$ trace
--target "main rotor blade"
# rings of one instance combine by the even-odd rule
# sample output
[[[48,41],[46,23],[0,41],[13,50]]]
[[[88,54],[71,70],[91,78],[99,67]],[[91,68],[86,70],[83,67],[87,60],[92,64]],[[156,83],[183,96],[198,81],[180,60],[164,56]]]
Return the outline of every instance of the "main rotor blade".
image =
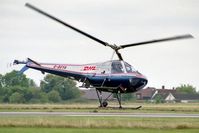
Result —
[[[70,28],[81,34],[82,34],[93,40],[98,42],[99,43],[103,44],[105,46],[109,45],[108,44],[108,43],[101,40],[93,36],[91,36],[91,35],[72,26],[57,18],[45,12],[40,9],[39,9],[36,7],[28,3],[26,3],[25,6],[29,7],[29,8],[38,12],[39,13],[43,14],[43,15],[52,19],[64,25],[65,26]]]
[[[193,38],[193,36],[189,34],[184,34],[186,35],[182,35],[171,37],[165,38],[154,40],[142,42],[130,44],[122,45],[118,47],[118,49],[122,49],[128,47],[142,45],[147,44],[160,42],[169,41],[182,39]]]

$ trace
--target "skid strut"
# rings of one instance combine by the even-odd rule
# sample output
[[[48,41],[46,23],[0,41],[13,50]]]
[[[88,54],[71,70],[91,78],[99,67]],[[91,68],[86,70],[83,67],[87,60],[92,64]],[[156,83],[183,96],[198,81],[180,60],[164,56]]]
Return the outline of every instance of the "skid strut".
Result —
[[[121,94],[119,90],[116,94],[116,98],[117,98],[119,104],[119,108],[122,108],[121,103],[122,98],[121,100]]]
[[[108,103],[109,102],[107,102],[109,98],[114,94],[112,93],[110,93],[104,100],[102,96],[102,91],[101,91],[97,89],[96,90],[97,95],[100,105],[99,107],[107,107]],[[116,98],[117,98],[119,104],[119,108],[122,108],[121,103],[121,94],[119,90],[116,94]]]
[[[96,91],[100,105],[99,107],[103,107],[102,104],[102,92],[96,89]]]
[[[101,91],[96,89],[96,91],[100,105],[99,107],[107,107],[108,103],[109,102],[107,102],[109,98],[114,94],[112,93],[111,93],[104,99],[103,100],[102,93]]]

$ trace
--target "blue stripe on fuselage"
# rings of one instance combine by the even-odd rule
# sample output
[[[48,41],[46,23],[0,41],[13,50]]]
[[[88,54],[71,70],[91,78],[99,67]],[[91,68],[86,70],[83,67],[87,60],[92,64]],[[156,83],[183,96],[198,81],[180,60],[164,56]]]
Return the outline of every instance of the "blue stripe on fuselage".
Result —
[[[134,78],[136,77],[132,76],[119,76],[113,75],[115,76],[110,75],[112,76],[94,76],[88,77],[90,83],[94,86],[98,86],[98,87],[103,85],[103,86],[110,87],[119,87],[117,86],[121,85],[125,87],[129,87],[130,85],[129,79]],[[103,83],[104,81],[104,84]]]

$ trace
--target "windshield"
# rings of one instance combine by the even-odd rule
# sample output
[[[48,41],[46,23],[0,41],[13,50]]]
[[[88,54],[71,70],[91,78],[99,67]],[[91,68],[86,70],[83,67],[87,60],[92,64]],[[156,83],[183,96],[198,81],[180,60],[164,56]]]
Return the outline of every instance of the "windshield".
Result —
[[[124,70],[120,61],[116,61],[112,62],[111,68],[112,66],[111,72],[114,73],[124,73]]]
[[[136,71],[132,66],[125,62],[124,63],[127,73],[130,73]]]

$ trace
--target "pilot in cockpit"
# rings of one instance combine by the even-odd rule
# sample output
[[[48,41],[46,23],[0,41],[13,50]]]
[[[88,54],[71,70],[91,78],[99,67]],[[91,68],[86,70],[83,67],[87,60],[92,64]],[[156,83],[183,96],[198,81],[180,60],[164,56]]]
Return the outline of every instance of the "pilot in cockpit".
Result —
[[[121,63],[119,62],[113,62],[112,65],[112,73],[123,73],[123,68]]]

